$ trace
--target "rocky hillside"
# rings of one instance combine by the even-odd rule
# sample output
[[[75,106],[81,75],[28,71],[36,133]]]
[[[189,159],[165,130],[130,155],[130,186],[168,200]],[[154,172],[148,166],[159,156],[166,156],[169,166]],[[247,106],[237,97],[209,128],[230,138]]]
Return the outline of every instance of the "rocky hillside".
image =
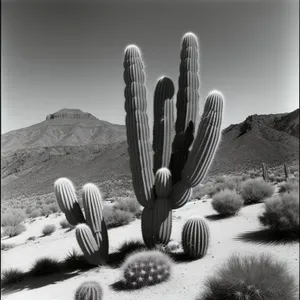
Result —
[[[120,185],[130,188],[130,176],[126,137],[126,131],[124,126],[111,124],[100,120],[88,113],[77,110],[63,109],[56,113],[48,115],[45,121],[23,129],[13,131],[2,135],[2,150],[1,167],[2,187],[1,196],[3,200],[24,197],[52,192],[54,180],[63,175],[72,179],[77,186],[81,186],[88,181],[96,183],[105,183],[106,189],[113,189]],[[270,115],[257,115],[249,116],[244,122],[230,126],[223,131],[222,139],[214,162],[211,168],[210,174],[234,172],[256,167],[260,167],[262,160],[269,165],[278,165],[283,163],[292,164],[299,161],[299,109],[290,113]]]

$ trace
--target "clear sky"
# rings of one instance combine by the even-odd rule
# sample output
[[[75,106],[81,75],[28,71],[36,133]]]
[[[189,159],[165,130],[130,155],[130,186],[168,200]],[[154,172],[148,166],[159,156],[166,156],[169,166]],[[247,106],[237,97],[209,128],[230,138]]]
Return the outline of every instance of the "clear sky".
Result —
[[[199,37],[200,49],[201,107],[209,90],[217,89],[223,92],[226,100],[224,127],[242,121],[250,114],[263,114],[289,112],[299,107],[299,0],[205,0],[141,0],[137,1],[125,0],[71,0],[2,0],[2,133],[34,124],[43,121],[47,114],[55,112],[63,108],[77,108],[92,114],[100,119],[119,124],[125,124],[123,68],[122,64],[124,48],[129,44],[136,44],[141,48],[146,65],[148,96],[148,111],[152,116],[152,98],[156,79],[162,75],[170,76],[176,85],[178,80],[180,44],[184,33],[192,31]]]

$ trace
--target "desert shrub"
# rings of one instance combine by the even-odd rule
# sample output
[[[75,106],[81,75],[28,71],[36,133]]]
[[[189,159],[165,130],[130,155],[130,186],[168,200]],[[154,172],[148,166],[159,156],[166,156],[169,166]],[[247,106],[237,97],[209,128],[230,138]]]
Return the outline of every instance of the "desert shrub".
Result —
[[[62,219],[59,224],[60,224],[61,228],[65,229],[67,228],[71,229],[75,228],[74,226],[69,223],[66,219]]]
[[[242,207],[244,203],[243,199],[236,191],[232,190],[226,189],[214,195],[211,203],[213,207],[220,215],[227,216],[236,214]]]
[[[42,234],[45,236],[49,236],[50,235],[54,232],[55,232],[56,228],[57,227],[53,224],[47,224],[49,225],[45,225],[42,230]]]
[[[58,206],[54,203],[52,204],[46,204],[42,205],[41,211],[41,215],[43,216],[47,216],[53,213],[55,213],[59,211],[59,210]]]
[[[274,192],[274,187],[269,183],[268,183],[261,179],[248,179],[248,180],[242,183],[240,191],[241,195],[243,198],[245,202],[245,204],[250,204],[257,203],[264,199],[265,198],[272,196]]]
[[[132,254],[126,259],[122,267],[124,276],[124,280],[126,287],[134,289],[159,283],[167,280],[170,276],[172,268],[172,261],[169,256],[165,254],[160,251],[154,250],[149,251],[143,251]]]
[[[91,268],[93,266],[89,264],[86,260],[83,255],[80,254],[73,249],[73,250],[69,252],[64,260],[64,267],[69,270],[82,270]]]
[[[4,270],[1,275],[1,285],[4,286],[5,286],[18,283],[22,281],[24,278],[24,273],[20,270],[16,268],[9,268],[11,269]]]
[[[9,250],[15,247],[17,245],[13,244],[1,243],[1,251],[4,251]]]
[[[129,197],[125,198],[120,198],[118,201],[114,202],[113,206],[116,210],[117,209],[124,211],[127,211],[133,214],[133,215],[137,215],[140,214],[141,208],[141,207],[139,203],[136,198],[132,197]]]
[[[274,261],[272,257],[266,255],[254,256],[255,255],[242,257],[234,255],[235,256],[230,257],[225,265],[219,269],[216,275],[209,278],[205,284],[206,288],[205,292],[198,297],[197,300],[232,300],[236,299],[267,300],[284,300],[282,299],[296,300],[296,292],[297,292],[295,279],[291,276],[289,274],[287,267],[282,263]]]
[[[117,248],[118,252],[122,253],[125,256],[129,254],[138,250],[146,249],[146,247],[144,243],[142,241],[138,240],[129,240],[131,241],[126,241],[124,242]]]
[[[292,235],[298,235],[299,229],[299,192],[292,192],[290,193],[286,193],[269,198],[265,202],[265,210],[259,218],[260,222],[265,226],[269,226],[271,229],[282,232]]]
[[[28,238],[27,241],[32,241],[36,240],[36,236],[32,236]]]
[[[103,213],[104,219],[107,226],[107,228],[111,228],[125,225],[129,223],[134,220],[134,216],[131,212],[118,209],[108,205],[106,205],[105,207],[104,205]]]
[[[36,218],[42,215],[42,213],[40,209],[35,209],[31,211],[28,215],[29,218]]]
[[[289,181],[285,182],[282,182],[278,185],[279,189],[279,193],[282,193],[295,191],[299,191],[299,182],[295,181]]]
[[[103,292],[101,287],[99,283],[95,281],[85,281],[87,282],[83,282],[76,290],[74,299],[77,300],[101,300],[103,296]]]
[[[33,276],[45,276],[51,274],[57,273],[61,271],[61,266],[59,261],[55,259],[51,258],[44,257],[37,260],[33,265],[29,272]]]
[[[3,227],[3,235],[11,237],[16,236],[20,234],[27,229],[26,228],[22,223],[26,218],[26,214],[21,210],[15,209],[1,215],[1,227]]]
[[[191,200],[200,199],[207,195],[209,196],[211,195],[215,185],[211,182],[208,182],[204,184],[201,184],[192,189],[194,190],[193,191]]]

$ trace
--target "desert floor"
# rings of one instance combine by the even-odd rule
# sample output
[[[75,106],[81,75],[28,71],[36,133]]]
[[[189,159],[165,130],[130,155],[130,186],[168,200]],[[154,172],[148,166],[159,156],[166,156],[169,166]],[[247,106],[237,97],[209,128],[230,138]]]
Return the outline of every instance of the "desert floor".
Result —
[[[2,290],[2,300],[32,300],[36,299],[49,300],[64,300],[73,299],[76,288],[83,282],[89,280],[95,280],[102,284],[104,291],[104,299],[127,300],[141,299],[146,300],[154,299],[175,300],[189,299],[193,300],[204,289],[204,282],[207,277],[212,275],[219,266],[224,263],[229,256],[234,253],[239,255],[269,253],[276,259],[286,262],[290,271],[295,277],[298,283],[299,277],[299,242],[293,242],[285,243],[274,238],[260,225],[257,216],[263,211],[263,203],[244,207],[237,216],[226,219],[219,219],[214,217],[215,214],[208,199],[189,203],[182,208],[173,212],[173,226],[172,239],[180,242],[181,228],[188,217],[195,215],[206,217],[211,233],[211,240],[207,255],[199,260],[189,262],[183,261],[175,262],[172,275],[169,281],[161,284],[139,290],[129,291],[117,291],[112,288],[112,284],[121,279],[122,273],[120,268],[101,267],[82,272],[75,272],[68,274],[60,274],[32,280],[32,282],[20,283],[10,290]],[[10,267],[16,267],[22,270],[27,271],[36,259],[45,256],[63,260],[67,253],[73,249],[80,251],[75,238],[74,230],[59,229],[50,236],[41,238],[41,230],[45,224],[55,224],[60,229],[59,222],[64,216],[57,216],[53,215],[46,218],[41,218],[32,223],[27,225],[27,231],[16,237],[4,240],[1,242],[19,244],[18,246],[6,251],[1,251],[1,259],[2,271]],[[139,219],[126,226],[109,230],[110,252],[114,252],[124,241],[142,239]],[[25,241],[31,236],[37,236],[36,241]]]

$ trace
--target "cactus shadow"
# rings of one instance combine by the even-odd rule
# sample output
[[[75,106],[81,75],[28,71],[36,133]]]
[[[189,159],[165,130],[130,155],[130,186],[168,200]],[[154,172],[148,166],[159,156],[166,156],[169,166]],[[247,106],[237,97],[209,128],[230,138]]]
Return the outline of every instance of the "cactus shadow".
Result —
[[[57,273],[45,276],[33,277],[29,272],[25,274],[24,273],[24,278],[21,282],[9,285],[3,286],[1,286],[1,293],[4,297],[4,295],[8,295],[19,291],[26,290],[31,290],[41,288],[52,284],[56,284],[60,282],[71,278],[78,275],[82,271],[74,271],[76,272]]]
[[[240,234],[236,237],[233,239],[240,241],[258,244],[262,244],[273,245],[292,243],[299,242],[299,236],[297,235],[288,235],[274,230],[268,229],[261,229],[263,230],[251,231],[246,232]]]
[[[186,254],[182,251],[180,252],[171,252],[167,253],[171,258],[174,262],[179,263],[185,263],[194,261],[195,259],[192,258]]]
[[[236,215],[225,215],[215,214],[211,214],[213,215],[209,215],[205,216],[206,219],[210,221],[217,221],[227,219],[233,218]]]
[[[127,257],[129,255],[137,251],[146,250],[147,248],[143,242],[134,240],[132,241],[127,241],[123,243],[120,247],[118,247],[117,251],[109,254],[108,265],[112,268],[118,268],[124,261]]]

